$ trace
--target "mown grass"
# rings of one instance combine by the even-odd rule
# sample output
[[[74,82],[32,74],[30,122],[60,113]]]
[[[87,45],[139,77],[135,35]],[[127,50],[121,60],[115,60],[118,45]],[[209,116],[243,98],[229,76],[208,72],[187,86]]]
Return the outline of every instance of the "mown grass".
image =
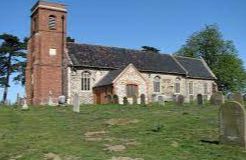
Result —
[[[73,113],[71,107],[53,107],[47,106],[31,107],[29,111],[22,111],[17,107],[0,107],[0,160],[8,160],[14,157],[18,157],[18,160],[40,160],[44,159],[44,155],[51,152],[57,154],[61,157],[72,157],[83,160],[106,160],[119,156],[137,158],[142,158],[145,160],[239,160],[246,160],[246,153],[242,148],[217,144],[218,140],[218,107],[210,106],[198,107],[194,105],[176,106],[172,104],[168,104],[164,106],[126,106],[112,105],[90,106],[81,106],[81,113]],[[94,131],[106,131],[107,133],[100,142],[86,141],[84,133]],[[123,125],[108,125],[104,122],[110,119],[126,119],[130,120],[137,119],[138,123]],[[121,144],[126,146],[126,150],[122,152],[114,152],[105,150],[105,144],[114,145],[119,145]],[[139,143],[136,145],[126,145],[124,141],[131,139]],[[105,140],[110,137],[112,141]]]

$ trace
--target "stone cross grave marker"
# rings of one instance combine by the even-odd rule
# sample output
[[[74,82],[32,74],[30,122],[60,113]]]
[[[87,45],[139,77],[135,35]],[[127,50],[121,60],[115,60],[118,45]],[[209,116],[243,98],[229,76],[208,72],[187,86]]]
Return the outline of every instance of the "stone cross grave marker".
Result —
[[[197,104],[199,105],[203,105],[203,98],[202,94],[198,94],[197,97]]]
[[[24,98],[23,101],[22,110],[28,110],[29,108],[27,104],[26,98]]]
[[[242,94],[240,92],[236,92],[234,93],[233,94],[233,101],[235,101],[241,103],[243,106],[244,103]]]
[[[235,101],[229,101],[231,102],[227,102],[221,106],[219,112],[220,132],[220,142],[223,144],[235,145],[243,147],[246,149],[246,123],[245,124],[246,119],[245,110],[243,106],[239,103]]]
[[[79,95],[76,93],[73,98],[73,112],[79,113],[80,111],[80,104]]]
[[[222,105],[224,102],[224,97],[222,92],[217,92],[213,93],[213,94],[210,99],[210,103],[213,105]]]

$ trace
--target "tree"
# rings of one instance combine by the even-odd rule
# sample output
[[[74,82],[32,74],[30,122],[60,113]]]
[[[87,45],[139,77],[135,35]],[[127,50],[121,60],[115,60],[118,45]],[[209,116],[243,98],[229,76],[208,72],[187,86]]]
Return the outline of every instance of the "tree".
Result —
[[[160,50],[156,49],[158,48],[147,46],[142,46],[142,51],[151,52],[159,53]]]
[[[75,39],[69,36],[66,38],[67,43],[68,42],[74,43],[75,41]]]
[[[8,88],[10,87],[9,82],[10,84],[10,77],[13,73],[17,73],[17,76],[13,77],[15,81],[20,81],[23,76],[23,72],[25,64],[26,58],[25,47],[26,49],[26,42],[21,42],[18,37],[8,34],[4,34],[0,35],[0,41],[2,42],[0,45],[0,87],[4,88],[3,97],[3,102],[6,103],[7,101]]]
[[[198,58],[202,57],[207,63],[217,77],[217,82],[219,90],[226,92],[231,91],[241,91],[245,88],[246,84],[246,74],[245,69],[243,65],[243,61],[239,58],[238,53],[232,41],[224,40],[222,34],[219,30],[219,27],[215,25],[208,25],[200,31],[193,34],[191,36],[176,54],[182,56]]]

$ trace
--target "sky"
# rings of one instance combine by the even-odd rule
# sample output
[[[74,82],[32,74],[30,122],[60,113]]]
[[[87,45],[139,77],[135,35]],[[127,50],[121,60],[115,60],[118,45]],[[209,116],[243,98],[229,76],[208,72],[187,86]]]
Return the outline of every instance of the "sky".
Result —
[[[158,48],[164,53],[168,53],[172,54],[180,48],[191,34],[202,29],[205,25],[214,24],[218,25],[223,35],[224,39],[233,41],[239,53],[240,58],[246,63],[246,0],[58,0],[54,2],[65,3],[68,8],[68,35],[76,39],[76,42],[81,43],[95,44],[136,49],[140,49],[144,45],[152,46]],[[9,33],[22,38],[29,36],[30,30],[30,8],[35,4],[36,0],[1,0],[0,5],[0,34],[5,33]],[[24,96],[24,88],[11,82],[11,85],[8,98],[12,101],[15,101],[17,92]],[[3,89],[0,89],[0,97],[1,99]]]

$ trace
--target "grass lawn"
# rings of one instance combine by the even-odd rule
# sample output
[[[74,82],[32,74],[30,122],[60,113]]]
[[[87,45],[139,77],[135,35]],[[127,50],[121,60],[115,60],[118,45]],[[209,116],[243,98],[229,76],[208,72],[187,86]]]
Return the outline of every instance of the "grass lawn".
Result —
[[[122,106],[114,105],[92,106],[81,106],[81,113],[73,113],[71,107],[31,107],[29,111],[23,111],[19,108],[14,108],[0,107],[0,160],[18,159],[19,160],[43,160],[46,153],[55,153],[65,160],[109,160],[113,157],[122,157],[141,158],[145,160],[246,160],[246,152],[241,148],[222,145],[217,145],[218,139],[218,107],[212,106],[208,106],[200,107],[188,105],[181,107],[170,104],[165,106],[154,106],[150,107],[138,106]]]

